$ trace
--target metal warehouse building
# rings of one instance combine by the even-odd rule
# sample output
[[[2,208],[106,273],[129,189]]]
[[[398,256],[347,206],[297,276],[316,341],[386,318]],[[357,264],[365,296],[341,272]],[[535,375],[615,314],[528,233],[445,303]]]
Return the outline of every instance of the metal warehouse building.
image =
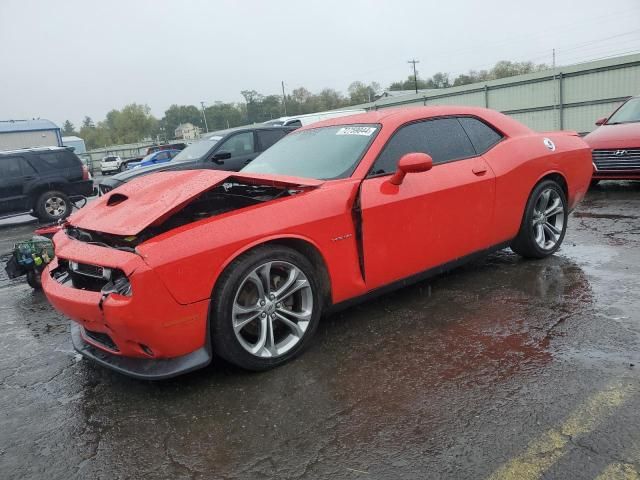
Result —
[[[55,146],[62,146],[61,130],[57,125],[50,121],[45,119],[36,119],[32,120],[16,120],[0,121],[0,150],[9,150],[32,147]]]
[[[608,59],[561,67],[555,69],[490,81],[408,95],[387,97],[358,107],[369,109],[417,105],[461,105],[487,107],[507,114],[538,131],[555,130],[573,130],[583,133],[591,132],[595,127],[594,123],[597,119],[608,115],[623,101],[630,96],[640,95],[640,53]]]

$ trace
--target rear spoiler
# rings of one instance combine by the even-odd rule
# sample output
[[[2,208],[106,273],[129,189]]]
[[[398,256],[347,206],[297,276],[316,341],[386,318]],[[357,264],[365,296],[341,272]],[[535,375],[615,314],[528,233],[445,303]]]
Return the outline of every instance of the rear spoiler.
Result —
[[[556,130],[552,131],[548,131],[540,132],[540,134],[545,135],[558,135],[571,136],[575,136],[580,137],[581,135],[579,132],[571,130]]]

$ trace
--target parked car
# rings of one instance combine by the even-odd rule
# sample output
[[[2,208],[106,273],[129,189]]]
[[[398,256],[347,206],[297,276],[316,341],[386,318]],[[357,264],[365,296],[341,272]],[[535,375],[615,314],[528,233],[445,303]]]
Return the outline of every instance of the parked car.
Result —
[[[76,154],[65,147],[44,147],[0,152],[0,215],[9,215],[29,212],[44,222],[53,222],[67,217],[72,211],[74,198],[90,196],[93,190],[93,182],[87,166],[83,164]]]
[[[126,169],[126,165],[120,156],[115,156],[111,155],[103,157],[100,163],[100,168],[102,175],[106,175],[110,173],[120,172]]]
[[[137,168],[145,167],[170,162],[181,150],[160,150],[146,156],[139,161],[129,162],[126,167],[126,170],[131,170]]]
[[[593,184],[605,179],[620,179],[640,180],[640,95],[629,99],[625,102],[608,117],[601,118],[596,123],[598,128],[583,138],[591,146],[593,159]]]
[[[208,365],[213,353],[249,370],[264,370],[282,364],[299,354],[309,343],[322,313],[362,298],[423,279],[491,251],[509,246],[524,257],[543,258],[556,252],[565,237],[568,214],[586,194],[592,174],[590,148],[575,132],[537,133],[504,114],[480,108],[447,106],[378,111],[326,121],[291,133],[239,172],[206,170],[157,173],[122,186],[74,214],[63,231],[54,236],[56,257],[42,275],[43,290],[54,307],[74,320],[71,337],[78,352],[103,365],[139,378],[165,378]]]
[[[347,116],[366,112],[362,109],[349,109],[345,110],[339,110],[333,111],[299,115],[295,116],[286,116],[264,122],[265,125],[278,126],[292,126],[297,127],[306,126],[320,121]]]
[[[182,150],[186,148],[187,144],[183,142],[179,142],[177,143],[166,144],[160,145],[154,145],[147,148],[147,155],[163,150]]]
[[[102,180],[98,187],[101,195],[133,179],[143,175],[160,171],[194,169],[239,170],[254,159],[261,152],[265,150],[297,127],[287,127],[252,125],[207,133],[198,141],[190,145],[173,158],[172,162],[127,171]]]

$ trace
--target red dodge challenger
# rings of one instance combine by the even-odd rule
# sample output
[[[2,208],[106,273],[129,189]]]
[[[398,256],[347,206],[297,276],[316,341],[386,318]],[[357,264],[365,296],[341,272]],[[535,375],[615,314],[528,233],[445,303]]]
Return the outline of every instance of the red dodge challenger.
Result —
[[[146,176],[121,186],[74,214],[54,238],[56,258],[43,273],[42,286],[52,305],[75,321],[71,334],[75,348],[86,357],[115,370],[142,379],[167,378],[208,365],[213,353],[248,370],[265,370],[290,360],[307,346],[323,313],[359,298],[423,279],[482,254],[507,247],[528,258],[543,258],[557,251],[564,239],[568,213],[582,199],[589,186],[592,173],[590,148],[576,134],[564,132],[540,134],[497,112],[478,108],[448,106],[383,110],[325,121],[292,132],[238,173],[212,170],[165,172]]]

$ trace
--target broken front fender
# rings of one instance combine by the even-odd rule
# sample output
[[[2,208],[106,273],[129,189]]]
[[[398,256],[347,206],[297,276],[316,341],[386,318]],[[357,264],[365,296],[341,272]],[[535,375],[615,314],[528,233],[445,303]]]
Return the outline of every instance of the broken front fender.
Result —
[[[185,355],[206,345],[209,299],[187,305],[180,305],[173,297],[151,268],[138,255],[68,239],[68,241],[56,242],[56,259],[44,270],[42,278],[43,289],[48,299],[55,308],[82,326],[90,334],[83,338],[92,345],[117,356],[147,358],[167,358]],[[94,265],[98,260],[102,266],[120,270],[126,274],[131,285],[131,295],[122,295],[115,293],[104,294],[97,284],[91,284],[88,289],[80,288],[66,275],[59,276],[61,265],[71,260],[85,265]]]

